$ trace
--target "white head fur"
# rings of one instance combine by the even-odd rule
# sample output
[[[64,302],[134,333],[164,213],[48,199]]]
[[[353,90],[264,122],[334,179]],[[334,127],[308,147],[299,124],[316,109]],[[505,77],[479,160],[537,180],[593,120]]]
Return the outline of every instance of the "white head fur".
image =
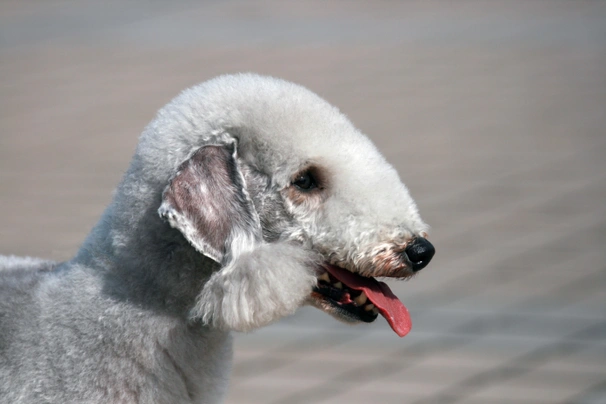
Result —
[[[408,191],[392,166],[388,164],[367,137],[362,134],[336,108],[305,88],[282,80],[250,74],[239,74],[219,77],[185,91],[162,109],[142,134],[133,162],[108,213],[114,250],[133,250],[133,245],[148,242],[131,230],[150,223],[148,216],[155,202],[161,217],[183,235],[212,268],[189,314],[192,318],[223,329],[248,330],[265,325],[293,312],[309,298],[320,263],[329,262],[366,275],[382,276],[373,270],[373,258],[388,245],[400,245],[427,230]],[[292,185],[297,174],[311,169],[322,183],[314,192],[306,193]],[[391,276],[408,276],[401,265]],[[206,216],[206,223],[198,223],[199,216]],[[155,227],[148,232],[162,231]]]

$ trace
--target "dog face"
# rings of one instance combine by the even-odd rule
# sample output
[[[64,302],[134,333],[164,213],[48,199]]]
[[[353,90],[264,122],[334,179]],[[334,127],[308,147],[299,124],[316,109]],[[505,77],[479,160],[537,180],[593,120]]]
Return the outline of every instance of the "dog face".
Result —
[[[180,231],[194,248],[220,265],[201,292],[191,316],[215,326],[239,330],[253,329],[291,313],[303,303],[311,304],[342,320],[350,322],[373,321],[380,312],[400,336],[406,334],[410,327],[409,313],[384,283],[376,281],[374,277],[407,278],[426,265],[433,255],[433,247],[425,240],[427,227],[420,218],[416,205],[396,173],[370,141],[333,107],[314,94],[294,84],[259,76],[244,75],[223,77],[191,90],[169,105],[167,114],[174,122],[174,106],[193,123],[185,133],[179,126],[171,141],[181,142],[176,149],[189,151],[172,173],[163,194],[159,215]],[[152,124],[153,135],[169,131]],[[204,105],[195,105],[200,98]]]

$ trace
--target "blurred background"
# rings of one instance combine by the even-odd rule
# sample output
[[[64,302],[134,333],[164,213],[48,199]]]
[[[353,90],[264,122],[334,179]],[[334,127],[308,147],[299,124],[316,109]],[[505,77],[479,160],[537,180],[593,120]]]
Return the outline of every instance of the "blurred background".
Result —
[[[234,368],[227,403],[520,403],[606,403],[606,1],[258,1],[53,1],[0,0],[0,252],[64,260],[71,257],[110,200],[112,191],[127,167],[140,133],[158,109],[184,88],[223,73],[250,71],[277,76],[305,85],[341,109],[372,140],[398,170],[432,229],[430,239],[438,250],[433,262],[414,280],[390,285],[412,313],[413,331],[400,340],[381,318],[371,325],[345,326],[313,308],[303,308],[294,316],[257,332],[236,335]]]

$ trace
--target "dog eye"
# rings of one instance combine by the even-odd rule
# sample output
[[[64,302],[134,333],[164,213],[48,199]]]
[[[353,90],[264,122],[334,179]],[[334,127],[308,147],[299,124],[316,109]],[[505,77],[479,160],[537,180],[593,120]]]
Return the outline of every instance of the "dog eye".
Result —
[[[303,173],[296,178],[293,182],[294,185],[301,190],[308,191],[317,188],[317,183],[315,179],[309,171],[304,173]]]

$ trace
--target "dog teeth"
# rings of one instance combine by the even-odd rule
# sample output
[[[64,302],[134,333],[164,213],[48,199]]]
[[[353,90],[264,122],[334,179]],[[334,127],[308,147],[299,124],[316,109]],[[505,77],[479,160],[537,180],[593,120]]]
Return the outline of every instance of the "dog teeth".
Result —
[[[370,311],[374,309],[375,309],[375,308],[374,304],[370,303],[364,307],[365,312],[366,311]]]
[[[324,281],[326,282],[330,282],[330,280],[329,276],[327,272],[324,272],[322,275],[318,276],[318,280]]]
[[[364,305],[367,301],[367,297],[363,291],[359,296],[354,299],[354,301],[356,304],[356,305],[360,306]]]
[[[373,307],[372,312],[374,315],[378,315],[379,314],[379,310],[375,307]]]
[[[338,289],[342,289],[343,287],[342,283],[340,282],[336,282],[338,283],[334,283],[333,286]]]

